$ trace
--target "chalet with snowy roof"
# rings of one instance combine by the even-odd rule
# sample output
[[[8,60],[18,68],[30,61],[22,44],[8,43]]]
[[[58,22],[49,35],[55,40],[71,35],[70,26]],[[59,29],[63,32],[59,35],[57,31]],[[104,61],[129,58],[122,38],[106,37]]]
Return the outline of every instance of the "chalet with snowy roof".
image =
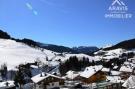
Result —
[[[135,89],[135,76],[133,75],[131,75],[123,84],[122,86],[126,88],[127,89]]]
[[[94,66],[86,67],[86,69],[82,72],[80,73],[81,81],[88,84],[91,83],[98,82],[106,80],[106,76],[104,72],[102,71],[101,71],[103,67],[104,66],[100,65],[98,66]]]
[[[121,73],[122,72],[126,72],[131,73],[133,70],[133,68],[129,66],[125,66],[127,65],[123,66],[120,68]]]
[[[121,72],[120,77],[121,75],[121,78],[125,80],[125,79],[129,78],[132,73],[134,70],[134,65],[130,64],[132,63],[128,64],[127,65],[127,61],[126,64],[122,65],[119,71]]]
[[[35,84],[34,88],[35,86],[35,89],[49,89],[59,87],[60,85],[64,85],[64,78],[54,75],[46,73],[43,73],[39,74],[31,78],[32,80]]]
[[[112,70],[111,72],[110,70],[110,75],[113,76],[118,76],[122,73],[120,71],[116,71]]]

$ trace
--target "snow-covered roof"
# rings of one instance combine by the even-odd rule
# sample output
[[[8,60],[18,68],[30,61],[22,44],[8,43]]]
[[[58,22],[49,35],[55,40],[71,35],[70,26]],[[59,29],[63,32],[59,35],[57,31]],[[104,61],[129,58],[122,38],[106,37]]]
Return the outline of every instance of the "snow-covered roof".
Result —
[[[114,66],[113,69],[116,69],[120,66]]]
[[[97,65],[99,66],[94,66],[86,67],[86,69],[82,72],[80,74],[81,77],[88,78],[90,77],[102,69],[104,67],[101,65]]]
[[[34,69],[38,69],[39,67],[35,65],[31,65],[30,67]]]
[[[128,89],[135,89],[135,76],[133,75],[131,75],[124,83],[122,86],[127,88]]]
[[[120,69],[121,72],[132,72],[133,70],[133,68],[132,67],[123,65]]]
[[[65,77],[70,78],[68,79],[73,79],[77,77],[79,74],[80,73],[77,73],[74,71],[71,70],[67,72]]]
[[[110,68],[107,68],[103,67],[102,70],[104,72],[109,72],[110,70]]]
[[[121,72],[119,71],[111,71],[111,75],[115,76],[120,75]]]
[[[43,72],[43,73],[37,75],[31,78],[34,83],[38,83],[47,78],[51,76],[52,77],[59,78],[60,79],[64,79],[61,77],[50,74],[46,73]],[[42,75],[42,76],[41,77],[41,75]]]
[[[14,83],[14,81],[3,81],[5,82],[0,82],[0,89],[4,89],[11,88],[15,86]],[[7,85],[8,85],[8,86],[7,87]]]
[[[120,76],[106,76],[107,79],[106,80],[112,83],[116,83],[123,82],[125,81],[121,80]]]

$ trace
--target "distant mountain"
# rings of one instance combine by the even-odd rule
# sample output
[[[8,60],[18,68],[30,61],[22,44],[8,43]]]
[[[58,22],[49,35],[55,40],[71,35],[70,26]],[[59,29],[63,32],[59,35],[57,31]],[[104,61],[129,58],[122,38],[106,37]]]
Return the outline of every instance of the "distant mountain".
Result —
[[[46,49],[57,52],[62,53],[64,52],[77,53],[77,52],[68,47],[55,45],[51,44],[46,44],[38,42],[35,41],[30,39],[25,38],[21,40],[19,39],[13,39],[16,40],[18,42],[22,42],[30,46],[34,47],[38,47]]]
[[[105,50],[111,50],[119,48],[128,49],[134,49],[135,47],[135,39],[129,39],[131,40],[126,40],[119,43],[115,45],[104,49]]]
[[[38,43],[40,42],[37,43],[40,47],[50,50],[57,52],[61,52],[59,53],[66,52],[72,53],[76,53],[78,52],[68,47],[56,45],[50,44]]]
[[[100,49],[94,46],[80,46],[78,47],[73,47],[72,49],[78,52],[78,53],[82,53],[89,54],[99,50]]]
[[[18,39],[11,37],[8,33],[1,30],[0,31],[0,38],[4,39],[8,39],[15,40],[17,42],[21,42],[26,44],[32,47],[38,47],[50,50],[57,52],[61,52],[60,53],[64,52],[77,53],[76,51],[71,48],[63,46],[61,46],[50,44],[46,44],[34,41],[35,40],[25,38],[23,39]]]

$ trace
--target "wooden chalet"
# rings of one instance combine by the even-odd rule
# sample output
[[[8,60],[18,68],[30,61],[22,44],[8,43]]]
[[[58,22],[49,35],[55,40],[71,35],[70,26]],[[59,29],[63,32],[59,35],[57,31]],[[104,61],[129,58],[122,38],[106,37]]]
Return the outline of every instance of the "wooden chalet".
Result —
[[[46,73],[42,73],[40,74],[39,74],[31,78],[32,80],[35,84],[34,85],[35,89],[48,89],[57,88],[61,85],[64,85],[64,79],[61,77],[54,75]]]
[[[81,73],[80,74],[80,80],[83,82],[88,84],[98,82],[107,80],[106,79],[106,74],[102,71],[100,70],[102,70],[102,66],[100,65],[98,66],[92,66],[88,67]]]

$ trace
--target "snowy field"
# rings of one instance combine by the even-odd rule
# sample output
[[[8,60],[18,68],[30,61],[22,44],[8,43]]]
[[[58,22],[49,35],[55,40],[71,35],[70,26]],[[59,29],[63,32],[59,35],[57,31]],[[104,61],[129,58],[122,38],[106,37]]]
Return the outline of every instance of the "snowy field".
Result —
[[[89,58],[90,61],[95,60],[93,61],[97,61],[98,59],[94,57],[89,56],[84,54],[67,54],[59,55],[60,53],[55,52],[48,50],[44,49],[44,51],[41,51],[41,50],[37,48],[33,48],[25,44],[19,42],[13,41],[15,40],[10,40],[0,39],[0,65],[3,65],[1,64],[6,63],[8,68],[8,70],[14,70],[16,66],[18,66],[20,64],[28,63],[32,63],[38,59],[39,60],[45,63],[48,63],[46,60],[47,57],[49,61],[50,59],[51,61],[48,62],[50,63],[53,63],[55,65],[57,64],[56,60],[61,59],[61,61],[66,61],[64,60],[70,59],[68,58],[72,56],[76,56],[80,59],[82,59],[84,57]]]

